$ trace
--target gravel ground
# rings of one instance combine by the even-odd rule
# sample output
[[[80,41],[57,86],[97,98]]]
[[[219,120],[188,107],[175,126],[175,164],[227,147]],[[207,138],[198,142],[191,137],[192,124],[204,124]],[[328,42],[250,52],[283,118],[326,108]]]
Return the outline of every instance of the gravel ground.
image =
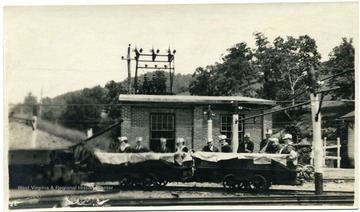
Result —
[[[111,186],[105,187],[107,189],[103,189],[101,186],[95,186],[95,191],[104,190],[101,192],[87,191],[65,190],[30,190],[25,192],[22,190],[15,190],[17,189],[10,190],[10,198],[19,198],[9,202],[9,205],[13,206],[30,203],[35,206],[38,204],[38,200],[45,199],[49,196],[60,195],[55,199],[60,200],[61,204],[56,204],[56,207],[84,206],[88,206],[95,207],[93,206],[110,207],[107,203],[109,200],[124,199],[129,199],[144,198],[148,199],[165,198],[180,198],[211,197],[252,197],[256,198],[256,196],[270,196],[270,194],[261,194],[242,192],[232,192],[222,191],[218,192],[194,191],[153,191],[131,190],[124,191],[120,190],[111,190]],[[341,182],[324,182],[324,191],[354,191],[354,182],[343,181]],[[273,186],[272,189],[306,190],[314,191],[314,187],[313,183],[306,183],[301,186]],[[200,183],[169,183],[168,186],[194,186],[201,187],[205,186],[218,187],[222,187],[218,184]],[[87,184],[87,186],[94,186],[94,184]],[[111,191],[107,193],[105,190]],[[271,194],[275,196],[276,194]]]
[[[354,191],[355,182],[351,180],[352,181],[346,180],[332,180],[330,181],[325,181],[323,185],[323,190],[326,191],[332,191],[336,192],[343,191],[347,191],[351,192]],[[274,185],[269,188],[272,189],[277,189],[296,190],[307,191],[311,191],[315,189],[315,185],[314,182],[306,182],[302,185],[297,186],[285,185]],[[222,187],[222,185],[213,183],[170,183],[167,185],[172,186],[186,186],[205,187]]]
[[[43,196],[43,197],[55,195],[60,195],[69,196],[77,194],[86,194],[91,195],[95,191],[104,191],[94,196],[99,197],[105,196],[106,190],[109,191],[106,195],[109,198],[117,197],[122,198],[169,198],[173,197],[172,192],[170,191],[147,191],[135,190],[133,191],[129,190],[123,191],[115,187],[117,183],[104,183],[106,184],[100,183],[95,184],[93,183],[87,183],[82,185],[89,188],[94,188],[91,190],[32,190],[31,189],[24,191],[25,190],[11,189],[10,192],[10,198],[19,198],[39,196]],[[224,192],[216,192],[190,191],[176,191],[176,195],[179,195],[183,197],[212,196],[227,196],[231,195],[234,196],[255,195],[250,193],[242,192],[240,193],[228,192],[227,193],[225,189]],[[336,180],[338,181],[324,182],[324,191],[333,192],[339,192],[343,191],[352,192],[354,191],[354,181],[350,181]],[[270,189],[283,189],[287,190],[310,191],[315,191],[314,184],[315,183],[307,182],[300,186],[273,185]],[[213,183],[169,183],[168,186],[175,186],[198,187],[222,187],[222,185]]]

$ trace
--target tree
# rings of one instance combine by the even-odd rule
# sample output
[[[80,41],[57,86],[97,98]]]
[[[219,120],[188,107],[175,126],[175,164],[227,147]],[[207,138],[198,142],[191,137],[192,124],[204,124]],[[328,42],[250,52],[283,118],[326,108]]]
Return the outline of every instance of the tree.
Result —
[[[215,78],[212,76],[214,75],[216,71],[216,67],[211,65],[208,66],[204,68],[200,67],[197,68],[192,76],[195,79],[189,83],[189,92],[193,95],[200,95],[217,96],[218,94],[217,89],[216,91]]]
[[[263,98],[276,100],[280,101],[289,100],[291,99],[292,104],[295,105],[295,100],[294,96],[301,91],[306,90],[306,70],[311,66],[309,65],[319,66],[321,57],[317,50],[316,41],[307,35],[296,38],[289,36],[285,39],[278,36],[271,45],[265,36],[261,33],[256,33],[255,37],[257,49],[255,50],[254,57],[255,55],[254,66],[261,75],[260,82],[264,83],[262,88],[257,91]]]
[[[144,77],[142,85],[140,85],[140,88],[139,93],[142,94],[151,94],[152,92],[152,83],[147,76],[147,74],[144,74],[143,79]]]
[[[175,75],[173,79],[173,87],[172,89],[173,93],[179,94],[180,93],[184,93],[189,91],[189,85],[192,80],[192,74],[185,74],[183,75],[179,73]],[[170,82],[171,81],[167,80],[167,86],[170,86]]]
[[[37,116],[36,112],[37,114],[37,106],[38,102],[37,101],[37,97],[35,96],[30,92],[26,94],[28,95],[24,98],[24,104],[23,102],[24,106],[23,111],[25,114],[31,114],[31,116],[34,112]]]
[[[166,90],[167,86],[166,85],[167,79],[165,75],[164,71],[156,70],[154,73],[151,80],[150,80],[145,73],[144,78],[144,79],[143,83],[139,85],[139,94],[146,94],[161,95],[168,94]]]
[[[65,111],[61,114],[61,122],[66,126],[71,128],[75,128],[81,130],[85,130],[89,128],[95,128],[95,132],[101,119],[100,115],[103,109],[104,97],[102,88],[100,86],[96,86],[92,88],[87,88],[83,89],[81,93],[73,93],[66,97],[66,107]]]
[[[217,84],[218,84],[222,94],[227,96],[237,94],[237,95],[252,96],[253,87],[251,86],[253,82],[257,77],[257,74],[252,67],[251,61],[253,56],[252,50],[248,47],[246,43],[242,42],[235,45],[227,50],[229,53],[222,58],[223,62],[222,64],[219,64],[216,79]]]
[[[105,85],[104,94],[105,92],[104,103],[107,104],[104,109],[108,113],[109,117],[116,120],[120,118],[121,116],[121,109],[119,101],[119,95],[127,92],[123,86],[122,83],[116,83],[115,81],[111,80]]]
[[[156,71],[154,75],[153,76],[152,80],[153,86],[153,90],[154,94],[162,95],[167,93],[166,88],[166,82],[167,78],[165,76],[164,71]]]
[[[346,73],[332,78],[329,81],[329,85],[341,87],[339,89],[332,91],[332,99],[355,99],[355,80],[354,76],[355,56],[355,50],[352,44],[353,40],[351,39],[343,38],[340,45],[335,47],[329,55],[329,61],[324,63],[324,74],[329,75],[336,75],[347,71]]]
[[[246,43],[242,42],[235,45],[228,49],[227,50],[228,53],[222,58],[222,63],[218,63],[214,65],[208,66],[205,68],[197,68],[193,75],[194,81],[190,85],[189,90],[192,95],[203,95],[218,96],[222,95],[226,96],[235,95],[235,94],[240,95],[252,96],[253,87],[251,86],[258,75],[253,69],[251,64],[252,52]]]
[[[51,98],[47,97],[46,97],[42,99],[42,107],[41,118],[45,120],[50,121],[52,122],[56,120],[55,111],[58,108],[54,108],[57,106],[52,106],[53,102]]]
[[[86,129],[91,128],[97,127],[100,120],[101,107],[98,105],[91,99],[82,95],[77,96],[77,95],[72,94],[66,101],[67,106],[61,117],[61,123],[69,128],[73,128],[85,131]]]

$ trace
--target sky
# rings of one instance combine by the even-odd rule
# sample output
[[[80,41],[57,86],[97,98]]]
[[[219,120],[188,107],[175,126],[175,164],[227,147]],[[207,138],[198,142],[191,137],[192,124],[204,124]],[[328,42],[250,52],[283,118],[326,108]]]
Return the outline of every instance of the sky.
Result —
[[[255,48],[254,32],[261,32],[272,41],[279,36],[284,37],[289,36],[298,37],[306,34],[315,39],[323,61],[326,61],[333,48],[341,43],[343,37],[354,38],[354,47],[358,47],[358,3],[293,3],[239,4],[143,5],[37,6],[8,6],[4,8],[3,25],[5,103],[15,103],[22,102],[27,93],[31,92],[39,98],[43,89],[43,96],[54,97],[64,93],[98,85],[104,86],[108,81],[113,80],[117,82],[123,81],[127,76],[127,64],[121,57],[126,56],[128,44],[144,49],[144,53],[148,53],[151,48],[159,49],[164,55],[167,48],[176,49],[175,60],[176,73],[187,74],[192,74],[197,67],[202,67],[219,62],[222,55],[229,48],[237,43],[246,42],[251,48]],[[134,76],[135,63],[131,63],[132,76]],[[142,74],[147,71],[140,69],[138,74]]]

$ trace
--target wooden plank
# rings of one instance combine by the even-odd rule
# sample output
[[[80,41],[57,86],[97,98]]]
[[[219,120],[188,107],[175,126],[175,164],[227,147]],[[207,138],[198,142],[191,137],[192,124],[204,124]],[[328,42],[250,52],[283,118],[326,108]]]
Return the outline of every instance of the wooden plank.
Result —
[[[341,157],[335,156],[326,156],[325,159],[338,160],[340,158],[341,160]]]
[[[338,148],[338,150],[339,152],[339,148],[342,146],[340,145],[333,145],[329,146],[323,147],[325,149],[329,149]],[[338,154],[339,156],[339,153]]]

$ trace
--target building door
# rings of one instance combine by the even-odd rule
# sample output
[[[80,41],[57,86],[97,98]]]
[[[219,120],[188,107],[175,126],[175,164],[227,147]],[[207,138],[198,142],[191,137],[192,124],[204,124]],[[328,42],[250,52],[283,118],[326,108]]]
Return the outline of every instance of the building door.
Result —
[[[150,114],[150,145],[149,145],[151,150],[156,152],[159,151],[160,147],[160,138],[166,138],[167,140],[167,146],[173,153],[175,150],[175,115],[173,114]]]

